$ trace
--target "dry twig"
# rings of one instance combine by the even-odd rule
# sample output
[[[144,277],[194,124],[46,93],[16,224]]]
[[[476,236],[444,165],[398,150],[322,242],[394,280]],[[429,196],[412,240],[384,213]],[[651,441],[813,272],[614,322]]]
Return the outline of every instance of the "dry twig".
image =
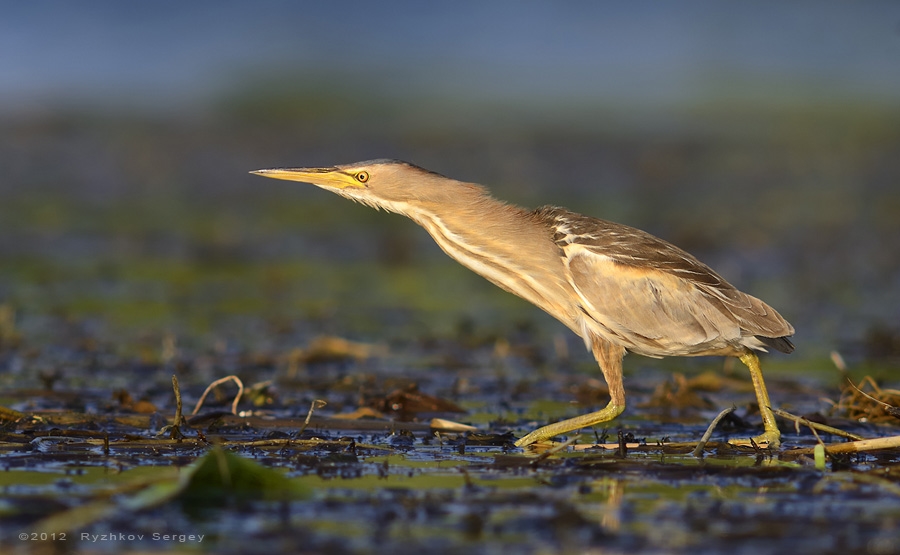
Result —
[[[836,454],[857,453],[888,449],[896,449],[900,448],[900,436],[892,436],[883,438],[870,439],[825,445],[827,454]],[[802,448],[800,449],[793,449],[786,452],[792,455],[812,455],[815,448]]]
[[[865,439],[861,436],[848,432],[823,424],[813,422],[805,418],[794,415],[780,409],[773,409],[773,413],[786,419],[793,421],[798,424],[804,425],[815,431],[816,430],[848,439],[856,441]]]
[[[309,424],[314,411],[327,405],[326,401],[320,399],[316,399],[311,403],[309,411],[303,425],[297,434],[297,437],[300,437],[305,430]]]
[[[692,455],[696,457],[700,457],[714,430],[720,421],[728,414],[734,411],[736,407],[730,407],[720,412],[713,420],[701,438],[696,447],[692,452]]]
[[[236,375],[230,375],[216,380],[209,385],[206,389],[197,403],[190,416],[196,415],[203,404],[208,394],[217,386],[228,381],[234,381],[237,385],[239,389],[232,403],[231,412],[232,414],[237,415],[237,406],[244,392],[244,387],[242,382]]]

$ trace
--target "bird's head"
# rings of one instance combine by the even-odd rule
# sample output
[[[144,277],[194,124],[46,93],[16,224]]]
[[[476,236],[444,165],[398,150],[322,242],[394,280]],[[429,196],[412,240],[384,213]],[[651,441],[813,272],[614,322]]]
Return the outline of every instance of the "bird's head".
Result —
[[[414,206],[423,199],[439,200],[448,183],[459,183],[401,160],[381,159],[329,167],[263,169],[249,172],[266,177],[309,183],[361,203],[377,208],[407,214],[410,206]]]

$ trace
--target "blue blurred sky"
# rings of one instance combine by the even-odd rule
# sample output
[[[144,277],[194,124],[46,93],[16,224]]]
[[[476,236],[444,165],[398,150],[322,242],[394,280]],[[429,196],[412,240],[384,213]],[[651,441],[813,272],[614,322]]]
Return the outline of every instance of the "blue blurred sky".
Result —
[[[286,79],[331,78],[390,95],[443,94],[458,100],[518,102],[526,105],[586,101],[654,106],[712,100],[770,102],[785,99],[860,100],[888,105],[900,102],[900,2],[765,2],[755,3],[691,2],[665,3],[629,2],[285,2],[145,2],[96,1],[92,2],[4,2],[0,30],[0,112],[41,110],[60,102],[162,108],[195,107],[254,78],[268,78],[279,71]]]

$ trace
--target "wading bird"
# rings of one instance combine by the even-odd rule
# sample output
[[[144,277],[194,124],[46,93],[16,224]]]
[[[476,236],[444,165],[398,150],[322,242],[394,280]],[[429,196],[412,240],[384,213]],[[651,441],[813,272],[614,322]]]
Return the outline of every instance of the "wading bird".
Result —
[[[616,418],[626,408],[621,365],[626,351],[650,357],[716,355],[737,357],[749,368],[765,431],[752,440],[759,446],[779,447],[780,438],[756,353],[770,347],[789,354],[794,328],[765,302],[742,292],[690,254],[661,239],[631,227],[578,214],[560,207],[546,206],[530,211],[495,199],[480,185],[457,181],[402,161],[383,159],[331,167],[263,169],[251,172],[265,177],[309,183],[365,205],[404,215],[421,225],[449,256],[498,286],[530,302],[556,318],[581,337],[598,362],[609,388],[610,402],[602,410],[544,426],[517,440],[516,446],[524,446]]]

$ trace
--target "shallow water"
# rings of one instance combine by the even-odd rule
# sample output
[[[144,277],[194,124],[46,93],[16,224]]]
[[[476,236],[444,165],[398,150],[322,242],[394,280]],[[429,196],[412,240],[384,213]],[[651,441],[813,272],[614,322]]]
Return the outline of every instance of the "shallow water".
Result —
[[[792,449],[816,444],[810,431],[782,422],[785,448],[778,452],[735,449],[722,442],[756,433],[760,420],[751,407],[753,392],[741,368],[726,369],[716,360],[697,363],[685,383],[654,361],[631,358],[627,375],[630,409],[607,428],[580,435],[578,443],[627,441],[631,447],[563,451],[545,458],[513,447],[512,441],[540,422],[595,409],[605,403],[603,385],[584,371],[587,363],[536,357],[529,331],[511,340],[469,335],[456,338],[423,339],[361,358],[307,349],[296,363],[249,346],[214,349],[203,355],[178,348],[169,360],[138,360],[89,335],[83,327],[50,320],[61,344],[80,343],[80,347],[55,350],[61,375],[50,390],[17,388],[11,383],[4,389],[2,404],[32,415],[4,425],[0,441],[3,546],[13,552],[201,549],[235,553],[250,550],[363,553],[385,550],[496,553],[514,549],[525,553],[603,551],[721,552],[854,551],[895,552],[900,505],[897,471],[900,449],[838,458],[817,471],[810,456],[791,456]],[[148,504],[154,487],[174,482],[215,445],[276,471],[305,492],[300,498],[272,499],[273,492],[261,485],[219,501],[212,489]],[[797,413],[829,413],[827,398],[837,399],[837,379],[814,379],[773,359],[769,388],[776,403]],[[228,414],[234,384],[224,384],[175,441],[164,430],[175,410],[170,375],[178,375],[186,413],[201,395],[206,374],[224,374],[234,368],[247,385],[266,381],[240,404],[241,416]],[[734,403],[739,419],[721,423],[701,459],[676,443],[698,441],[714,414]],[[832,425],[870,438],[895,434],[897,428],[856,423],[828,416]],[[477,425],[480,433],[457,433],[429,425],[433,415]],[[22,345],[5,351],[7,365],[29,367],[28,350]],[[340,419],[362,406],[386,412],[352,419]],[[313,398],[329,402],[303,424]],[[440,412],[456,404],[466,413]],[[366,345],[350,344],[356,354]]]

